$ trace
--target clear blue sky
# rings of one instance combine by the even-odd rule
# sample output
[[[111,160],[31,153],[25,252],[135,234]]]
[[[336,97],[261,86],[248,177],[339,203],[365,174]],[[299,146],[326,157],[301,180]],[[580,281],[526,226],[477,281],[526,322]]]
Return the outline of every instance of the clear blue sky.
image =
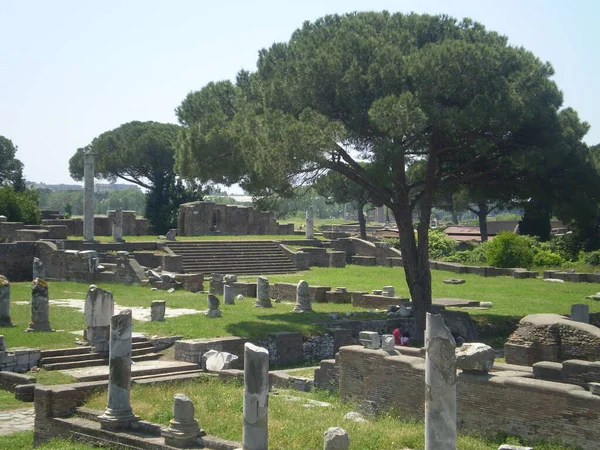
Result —
[[[600,25],[600,0],[505,0],[501,1],[439,0],[357,1],[353,0],[253,1],[131,0],[127,1],[43,0],[0,0],[0,134],[12,140],[19,148],[17,156],[25,165],[25,177],[31,181],[52,183],[72,183],[68,173],[68,161],[77,148],[86,145],[97,135],[132,120],[176,122],[174,111],[188,92],[201,89],[207,82],[233,78],[240,69],[254,70],[258,51],[276,42],[287,41],[294,30],[306,20],[313,20],[326,14],[366,10],[382,10],[436,14],[443,13],[459,18],[470,17],[509,37],[511,44],[525,47],[543,60],[551,62],[556,71],[555,81],[564,93],[564,105],[573,107],[592,127],[586,139],[589,144],[600,143],[600,118],[597,107],[600,102]]]

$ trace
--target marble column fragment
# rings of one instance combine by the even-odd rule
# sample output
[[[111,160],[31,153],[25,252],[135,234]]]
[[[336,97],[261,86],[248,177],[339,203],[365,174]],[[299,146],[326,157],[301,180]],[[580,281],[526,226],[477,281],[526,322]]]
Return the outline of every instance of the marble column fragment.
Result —
[[[109,351],[109,338],[111,319],[114,314],[114,300],[111,292],[101,289],[94,285],[90,285],[86,297],[84,307],[84,314],[87,328],[86,333],[86,338],[92,348],[92,351],[102,353]]]
[[[225,284],[223,287],[223,292],[224,304],[227,305],[234,305],[235,303],[235,289],[233,285]]]
[[[306,211],[306,221],[305,238],[308,239],[313,239],[314,237],[314,213],[313,208],[311,205]]]
[[[151,321],[161,321],[161,322],[165,320],[166,306],[166,300],[154,300],[151,304]]]
[[[174,395],[173,412],[173,418],[170,422],[167,430],[162,430],[161,434],[165,440],[165,444],[171,446],[178,448],[197,447],[203,447],[203,443],[201,437],[206,434],[199,427],[198,422],[195,418],[195,409],[191,400],[185,394],[179,393]]]
[[[268,450],[268,403],[269,381],[269,356],[268,351],[264,348],[256,346],[250,343],[246,343],[244,349],[244,393],[243,416],[243,427],[242,450]]]
[[[570,316],[571,320],[580,322],[585,323],[589,323],[589,305],[585,304],[573,304],[571,307],[571,312]]]
[[[4,276],[0,274],[0,326],[12,326],[10,314],[10,283],[8,279]]]
[[[323,450],[350,450],[350,439],[347,432],[343,428],[337,427],[331,427],[324,432],[324,443]]]
[[[33,261],[33,265],[32,280],[34,280],[38,278],[40,279],[44,279],[46,278],[44,265],[40,259],[34,256]]]
[[[425,337],[426,358],[425,365],[425,450],[456,450],[456,364],[455,355],[456,343],[451,333],[445,325],[443,316],[427,313]]]
[[[101,428],[111,431],[117,431],[131,428],[140,418],[133,414],[130,402],[131,368],[132,336],[132,312],[129,308],[111,317],[110,334],[108,400],[108,405],[103,415],[99,417]]]
[[[49,322],[49,308],[48,283],[41,279],[35,279],[33,283],[31,295],[31,320],[29,326],[25,331],[30,332],[35,332],[39,331],[46,332],[52,331]]]
[[[214,295],[213,294],[209,294],[207,300],[208,305],[208,309],[205,313],[206,316],[210,318],[217,318],[222,316],[222,313],[220,309],[219,310],[220,303],[219,299]]]
[[[313,312],[312,308],[310,296],[309,291],[309,284],[304,280],[302,280],[298,283],[297,288],[296,303],[293,312]]]
[[[84,221],[83,225],[84,231],[84,241],[89,242],[94,242],[94,162],[94,154],[89,150],[84,151],[84,152]]]
[[[112,237],[115,242],[123,242],[123,212],[122,208],[118,208],[115,212],[113,220]]]
[[[254,305],[256,307],[263,307],[268,308],[272,307],[270,295],[270,288],[268,278],[263,276],[259,276],[257,280],[257,299]]]

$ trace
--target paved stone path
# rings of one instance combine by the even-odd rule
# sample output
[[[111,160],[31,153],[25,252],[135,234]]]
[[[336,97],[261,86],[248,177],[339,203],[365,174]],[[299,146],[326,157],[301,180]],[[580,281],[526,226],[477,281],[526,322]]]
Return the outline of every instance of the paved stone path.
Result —
[[[34,408],[17,408],[19,409],[5,410],[0,411],[0,436],[10,434],[21,431],[33,430],[34,426],[34,416],[35,418]]]

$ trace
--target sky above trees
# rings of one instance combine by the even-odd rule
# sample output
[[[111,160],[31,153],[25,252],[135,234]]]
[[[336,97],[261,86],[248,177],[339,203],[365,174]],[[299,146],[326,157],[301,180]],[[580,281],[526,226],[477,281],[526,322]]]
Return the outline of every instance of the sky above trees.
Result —
[[[556,72],[554,79],[564,94],[564,106],[573,107],[592,127],[585,140],[590,144],[600,143],[600,117],[597,112],[600,90],[597,75],[600,71],[597,49],[600,44],[600,32],[595,22],[600,12],[600,4],[594,0],[567,2],[559,0],[508,0],[501,2],[466,0],[451,2],[440,0],[373,0],[369,1],[340,0],[292,2],[278,1],[244,1],[210,2],[187,0],[168,2],[153,0],[106,1],[93,3],[71,0],[14,2],[0,0],[0,16],[4,25],[0,28],[0,134],[12,140],[19,148],[16,155],[24,164],[26,180],[50,183],[70,183],[68,161],[76,149],[88,145],[95,136],[133,120],[177,123],[174,110],[189,92],[198,90],[210,81],[234,79],[240,69],[254,70],[259,50],[277,42],[286,41],[303,22],[329,14],[369,9],[436,14],[445,13],[457,18],[469,17],[508,37],[511,44],[525,47],[541,59],[552,64]]]

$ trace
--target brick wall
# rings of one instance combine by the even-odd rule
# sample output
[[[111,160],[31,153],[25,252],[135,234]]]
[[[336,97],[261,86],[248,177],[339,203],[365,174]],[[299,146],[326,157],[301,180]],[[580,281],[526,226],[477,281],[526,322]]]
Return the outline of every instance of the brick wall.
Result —
[[[457,384],[457,421],[459,430],[469,430],[492,434],[498,431],[520,436],[528,440],[549,439],[562,439],[565,443],[588,449],[595,449],[600,438],[600,397],[588,393],[581,387],[528,378],[526,373],[504,372],[495,372],[484,375],[459,373]],[[395,408],[403,415],[422,420],[424,413],[424,375],[425,367],[423,359],[404,355],[391,356],[380,350],[365,349],[361,346],[341,347],[339,354],[339,387],[342,400],[373,400],[382,408]]]
[[[275,283],[270,286],[271,290],[271,297],[279,301],[296,301],[297,283]],[[328,286],[309,286],[309,295],[312,302],[323,303],[327,302],[326,292],[332,288]]]
[[[398,297],[388,297],[380,295],[366,294],[359,296],[357,295],[352,297],[352,305],[355,307],[372,308],[387,309],[389,305],[399,305],[404,302],[408,302],[410,300],[408,298]]]

